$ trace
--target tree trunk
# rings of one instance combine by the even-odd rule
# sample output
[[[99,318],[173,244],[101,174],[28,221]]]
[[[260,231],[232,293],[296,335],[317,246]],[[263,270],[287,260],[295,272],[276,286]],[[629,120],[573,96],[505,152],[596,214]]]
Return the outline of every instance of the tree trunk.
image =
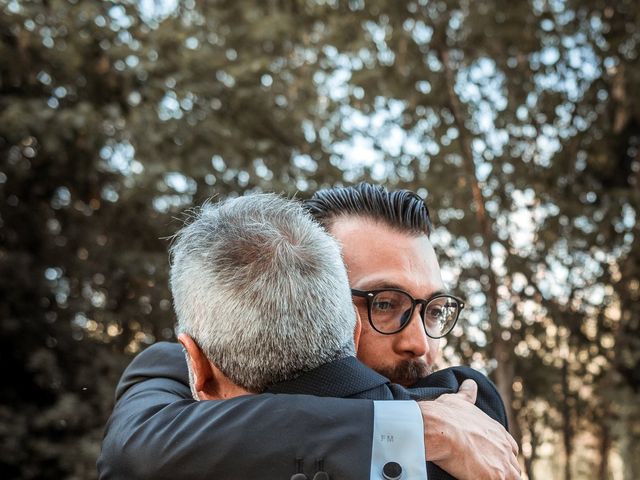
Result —
[[[476,218],[483,237],[482,250],[487,259],[489,267],[485,270],[489,280],[489,286],[487,294],[491,335],[491,348],[492,356],[498,361],[495,373],[496,386],[504,402],[508,419],[510,432],[520,445],[521,439],[521,431],[514,415],[512,404],[513,398],[514,365],[511,361],[512,349],[511,343],[502,337],[502,328],[499,323],[497,306],[498,302],[497,283],[496,275],[491,266],[493,259],[491,248],[491,244],[494,238],[492,223],[486,212],[485,203],[476,173],[476,168],[471,147],[471,136],[464,123],[465,113],[454,89],[455,85],[455,76],[449,60],[449,52],[444,48],[440,53],[444,69],[447,84],[448,98],[456,126],[459,132],[459,138],[465,172],[471,188],[476,211]]]
[[[529,456],[524,456],[524,461],[525,471],[529,480],[535,480],[535,477],[533,467],[535,461],[537,457],[537,448],[539,441],[538,435],[536,431],[536,424],[539,419],[534,415],[527,415],[527,424],[529,432],[530,440],[531,451]]]
[[[564,358],[562,365],[561,373],[563,398],[562,410],[563,416],[563,441],[565,453],[565,461],[564,476],[565,480],[571,480],[571,466],[573,442],[573,430],[571,420],[571,412],[569,404],[569,397],[570,395],[568,381],[568,361]]]
[[[611,434],[610,430],[608,426],[603,424],[601,431],[600,446],[599,444],[600,462],[598,472],[598,480],[607,480],[608,478],[609,465],[608,463],[609,453],[611,445]]]

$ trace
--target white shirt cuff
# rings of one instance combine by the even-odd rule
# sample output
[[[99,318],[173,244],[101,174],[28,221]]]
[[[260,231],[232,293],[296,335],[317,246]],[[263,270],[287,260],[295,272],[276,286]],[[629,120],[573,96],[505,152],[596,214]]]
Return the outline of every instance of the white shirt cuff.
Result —
[[[407,480],[422,479],[427,479],[423,424],[421,411],[417,403],[413,401],[374,401],[374,421],[370,480],[386,480],[387,478]],[[401,469],[401,476],[397,477],[393,476]],[[385,465],[387,472],[387,477],[385,477]],[[394,461],[400,468],[395,465],[391,465]]]

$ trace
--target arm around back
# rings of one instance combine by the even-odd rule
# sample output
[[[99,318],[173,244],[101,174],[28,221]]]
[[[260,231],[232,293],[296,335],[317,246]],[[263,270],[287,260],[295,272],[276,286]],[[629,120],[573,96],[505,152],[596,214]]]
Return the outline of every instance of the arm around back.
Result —
[[[421,381],[442,392],[434,401],[420,402],[424,421],[428,427],[425,434],[426,458],[432,462],[433,470],[429,469],[429,477],[440,478],[444,471],[461,480],[481,478],[488,480],[514,480],[520,478],[520,469],[517,458],[518,446],[507,430],[507,418],[504,405],[495,387],[484,375],[465,367],[452,367],[435,373]],[[446,392],[452,388],[456,393]]]
[[[478,388],[475,403],[477,407],[494,420],[501,424],[504,428],[508,430],[508,424],[506,410],[502,399],[496,387],[490,379],[480,372],[468,367],[462,366],[456,366],[437,371],[419,381],[415,387],[429,387],[434,392],[438,392],[438,395],[432,394],[434,398],[443,394],[457,392],[460,387],[465,380],[473,380],[476,384]]]
[[[188,384],[186,362],[180,346],[176,344],[160,343],[150,347],[135,358],[120,380],[116,394],[117,403],[107,425],[98,467],[100,479],[190,479],[207,478],[244,479],[288,479],[300,469],[311,478],[318,470],[319,462],[332,479],[368,478],[370,468],[373,422],[373,401],[324,398],[301,395],[264,395],[245,396],[223,401],[193,401]]]

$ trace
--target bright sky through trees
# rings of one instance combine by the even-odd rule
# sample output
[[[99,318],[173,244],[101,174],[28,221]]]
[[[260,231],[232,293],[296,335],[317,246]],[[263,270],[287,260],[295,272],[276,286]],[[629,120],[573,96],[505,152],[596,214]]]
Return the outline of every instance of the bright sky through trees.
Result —
[[[173,315],[166,277],[167,239],[178,227],[182,211],[207,199],[268,190],[304,198],[321,187],[365,180],[413,190],[426,198],[436,227],[433,235],[447,286],[466,300],[467,308],[444,349],[444,358],[488,370],[506,399],[530,478],[640,479],[640,377],[640,252],[638,248],[640,199],[640,11],[635,0],[526,0],[289,1],[161,0],[0,0],[0,77],[0,220],[1,350],[11,360],[7,382],[15,387],[2,396],[0,419],[9,430],[0,450],[0,475],[4,478],[93,478],[96,453],[118,375],[133,353],[160,339],[173,339]]]

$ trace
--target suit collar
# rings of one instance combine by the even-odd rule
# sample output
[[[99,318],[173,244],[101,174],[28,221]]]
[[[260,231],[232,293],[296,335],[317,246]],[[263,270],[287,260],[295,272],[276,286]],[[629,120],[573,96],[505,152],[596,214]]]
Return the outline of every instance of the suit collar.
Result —
[[[292,380],[278,383],[268,388],[265,392],[272,393],[305,394],[318,396],[345,397],[357,396],[361,393],[388,384],[389,380],[366,366],[354,357],[346,357],[334,361],[307,372]]]

